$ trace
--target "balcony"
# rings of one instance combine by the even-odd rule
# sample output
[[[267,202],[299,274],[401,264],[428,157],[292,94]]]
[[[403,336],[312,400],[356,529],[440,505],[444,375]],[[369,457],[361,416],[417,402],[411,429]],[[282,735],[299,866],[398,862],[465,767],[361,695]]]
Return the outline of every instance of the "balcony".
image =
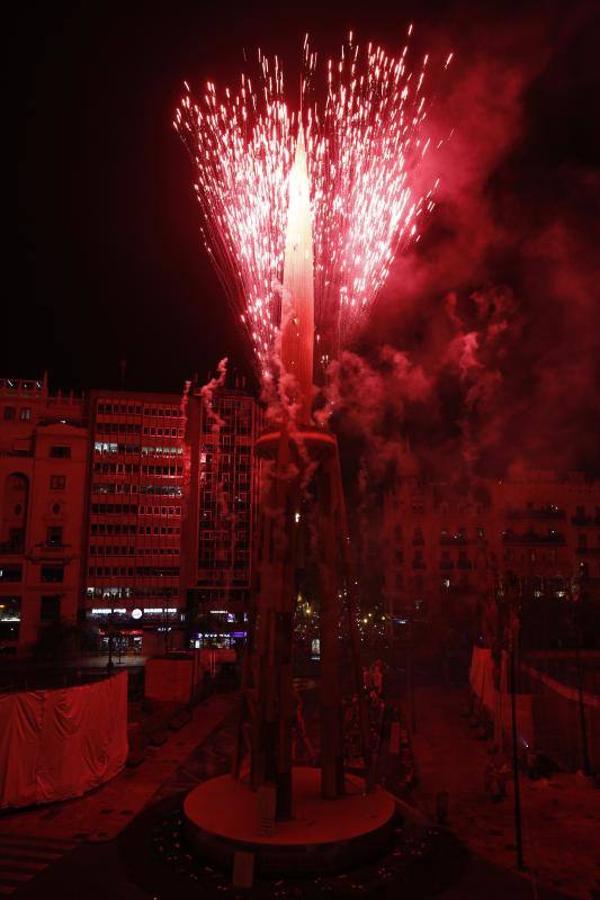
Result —
[[[19,555],[24,553],[24,542],[22,538],[17,539],[11,539],[0,543],[0,555]]]
[[[33,451],[26,449],[14,449],[0,451],[0,457],[33,457]]]
[[[71,545],[61,543],[49,542],[42,542],[35,545],[27,556],[33,562],[41,562],[46,561],[66,563],[75,558],[75,554],[70,554]]]
[[[531,531],[521,534],[516,533],[510,530],[503,532],[502,539],[504,544],[529,545],[545,545],[556,546],[565,544],[565,539],[563,534],[558,532],[541,534]]]
[[[560,520],[565,518],[565,510],[551,504],[539,507],[513,508],[506,511],[507,518],[512,519],[528,519],[548,520],[546,519]]]

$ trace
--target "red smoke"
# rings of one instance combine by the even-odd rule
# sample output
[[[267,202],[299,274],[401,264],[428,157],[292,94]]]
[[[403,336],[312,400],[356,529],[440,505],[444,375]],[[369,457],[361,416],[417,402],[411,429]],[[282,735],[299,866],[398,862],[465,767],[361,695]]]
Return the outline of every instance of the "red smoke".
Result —
[[[597,159],[589,148],[587,129],[571,111],[578,108],[580,117],[594,116],[580,101],[596,68],[589,21],[592,5],[557,6],[540,14],[476,24],[457,39],[455,69],[448,72],[449,95],[438,98],[433,125],[439,137],[456,130],[435,162],[443,165],[438,205],[420,243],[397,263],[358,355],[346,354],[335,368],[332,389],[338,427],[363,458],[373,478],[384,481],[409,440],[426,473],[450,481],[466,475],[500,475],[513,463],[565,471],[577,467],[598,473],[600,462],[600,330],[597,324],[599,275],[596,204],[600,198]]]

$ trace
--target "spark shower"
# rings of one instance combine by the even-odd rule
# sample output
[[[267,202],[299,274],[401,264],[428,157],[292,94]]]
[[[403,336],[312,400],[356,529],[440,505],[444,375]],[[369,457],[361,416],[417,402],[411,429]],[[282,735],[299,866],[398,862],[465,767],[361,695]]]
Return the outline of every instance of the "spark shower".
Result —
[[[429,58],[425,54],[416,72],[408,65],[408,43],[398,57],[389,56],[377,45],[361,49],[350,34],[337,61],[329,60],[321,67],[305,38],[298,112],[289,111],[280,59],[258,54],[258,77],[256,82],[243,73],[238,91],[218,91],[210,81],[202,98],[194,99],[188,85],[173,123],[193,159],[196,173],[195,190],[203,212],[203,238],[235,314],[249,336],[260,371],[267,374],[272,353],[276,348],[284,312],[283,275],[290,180],[298,139],[305,139],[314,251],[315,338],[334,352],[353,338],[387,277],[395,254],[419,236],[424,212],[432,212],[437,181],[423,188],[422,162],[429,149],[426,90]]]

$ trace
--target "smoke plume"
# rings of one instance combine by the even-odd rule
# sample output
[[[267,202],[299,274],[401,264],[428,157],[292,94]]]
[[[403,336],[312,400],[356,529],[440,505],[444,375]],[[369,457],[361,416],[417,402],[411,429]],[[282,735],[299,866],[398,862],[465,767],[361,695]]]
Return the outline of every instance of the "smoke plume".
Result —
[[[599,197],[598,136],[586,122],[593,109],[595,58],[591,5],[550,5],[542,17],[539,8],[503,23],[497,17],[475,23],[457,39],[455,70],[449,69],[447,94],[438,98],[430,123],[436,138],[451,135],[431,164],[440,166],[441,183],[436,208],[419,243],[397,263],[361,343],[331,367],[326,403],[348,448],[346,466],[366,465],[372,484],[382,484],[409,463],[408,440],[423,474],[449,482],[503,474],[511,464],[564,472],[576,468],[600,475],[600,333],[597,310],[600,269],[596,229]]]

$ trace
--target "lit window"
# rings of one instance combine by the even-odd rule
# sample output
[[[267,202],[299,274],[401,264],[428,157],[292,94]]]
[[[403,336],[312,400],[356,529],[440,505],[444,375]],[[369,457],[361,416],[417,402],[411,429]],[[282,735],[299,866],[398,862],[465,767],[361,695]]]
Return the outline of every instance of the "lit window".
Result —
[[[31,419],[31,408],[26,407],[22,407],[20,410],[20,420],[23,421],[30,421]]]
[[[11,596],[2,596],[0,599],[0,639],[9,640],[17,640],[19,636],[20,623],[21,619],[21,597]]]
[[[22,565],[18,564],[14,564],[0,563],[0,582],[20,582],[22,579]],[[0,602],[2,602],[2,598],[0,598]]]
[[[60,526],[48,526],[47,531],[46,542],[48,546],[58,547],[62,546],[63,540],[63,528]]]

